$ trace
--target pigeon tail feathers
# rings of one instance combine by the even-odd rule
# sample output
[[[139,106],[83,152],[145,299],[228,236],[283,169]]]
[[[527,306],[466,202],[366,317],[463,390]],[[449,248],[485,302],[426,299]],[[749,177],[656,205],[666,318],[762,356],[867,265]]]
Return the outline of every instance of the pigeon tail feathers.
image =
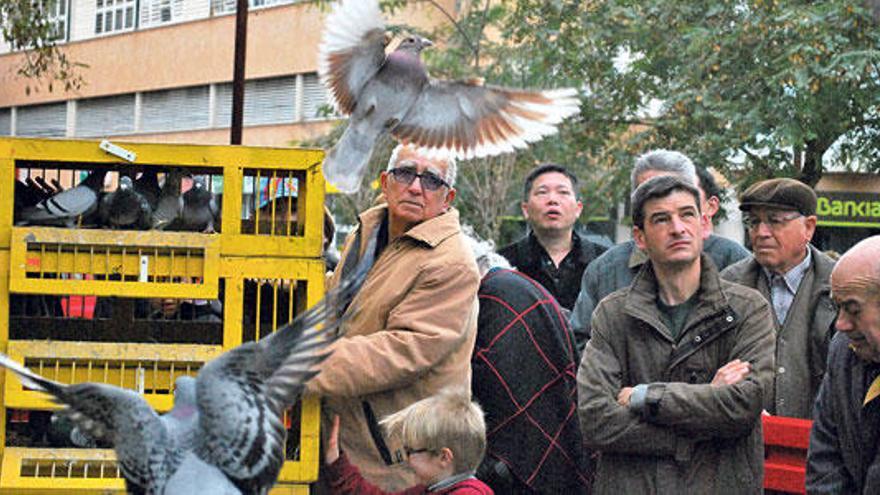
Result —
[[[377,136],[366,134],[350,123],[340,139],[328,153],[324,161],[323,172],[326,179],[338,189],[345,193],[354,193],[359,189],[373,150]]]

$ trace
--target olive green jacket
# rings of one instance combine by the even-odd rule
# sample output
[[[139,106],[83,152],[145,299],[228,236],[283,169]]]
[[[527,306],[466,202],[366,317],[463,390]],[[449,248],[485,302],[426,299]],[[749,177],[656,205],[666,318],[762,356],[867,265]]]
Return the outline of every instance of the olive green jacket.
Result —
[[[761,493],[763,476],[763,443],[760,417],[763,403],[763,390],[772,383],[774,347],[771,307],[755,290],[721,280],[715,268],[704,254],[697,300],[678,339],[673,339],[656,306],[658,290],[652,264],[647,262],[629,287],[612,293],[598,305],[592,319],[592,337],[585,348],[578,374],[578,414],[586,446],[600,452],[593,493],[618,495],[633,493],[743,494]],[[710,383],[718,369],[735,358],[751,363],[752,370],[740,383],[713,388]],[[639,412],[616,402],[621,388],[647,384],[644,408]]]

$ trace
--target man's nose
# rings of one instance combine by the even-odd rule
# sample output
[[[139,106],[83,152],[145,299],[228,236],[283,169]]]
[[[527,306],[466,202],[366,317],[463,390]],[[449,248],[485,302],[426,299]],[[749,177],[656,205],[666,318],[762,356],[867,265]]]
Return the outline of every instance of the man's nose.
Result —
[[[759,236],[769,236],[772,234],[772,230],[770,228],[768,223],[764,220],[760,220],[754,228],[755,233]]]
[[[414,194],[422,194],[423,190],[421,182],[421,177],[416,176],[413,181],[409,185],[407,189]]]

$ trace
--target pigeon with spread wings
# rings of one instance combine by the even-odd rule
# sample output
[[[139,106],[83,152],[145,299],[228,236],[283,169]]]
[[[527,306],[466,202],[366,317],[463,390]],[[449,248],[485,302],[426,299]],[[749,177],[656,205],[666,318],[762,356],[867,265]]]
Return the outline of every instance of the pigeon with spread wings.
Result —
[[[386,57],[385,49],[391,39],[384,31],[384,23],[377,0],[341,0],[327,17],[319,54],[319,76],[330,92],[337,111],[350,116],[347,128],[337,144],[329,151],[324,163],[324,175],[342,192],[353,192],[358,189],[376,141],[386,132],[401,142],[423,149],[429,158],[452,157],[466,159],[490,156],[513,151],[556,132],[558,123],[579,111],[578,92],[574,89],[532,91],[485,85],[477,81],[443,81],[430,78],[420,58],[420,51],[432,43],[418,36],[408,36]]]
[[[322,300],[287,325],[262,340],[243,344],[206,363],[195,378],[185,375],[175,381],[174,405],[171,411],[160,417],[138,393],[111,385],[98,383],[62,384],[34,373],[1,353],[0,365],[16,373],[26,387],[46,392],[66,408],[65,412],[79,429],[94,438],[107,440],[113,445],[129,492],[167,495],[201,493],[224,494],[266,494],[274,484],[284,461],[285,430],[282,418],[285,409],[294,403],[304,389],[305,382],[318,373],[317,367],[329,354],[328,348],[338,335],[344,319],[337,317],[363,283],[368,267],[362,266]]]

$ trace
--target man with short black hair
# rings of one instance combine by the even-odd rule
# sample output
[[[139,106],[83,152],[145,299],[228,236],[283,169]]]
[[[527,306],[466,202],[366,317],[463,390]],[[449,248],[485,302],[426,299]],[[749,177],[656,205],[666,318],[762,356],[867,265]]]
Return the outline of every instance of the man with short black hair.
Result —
[[[674,176],[660,176],[645,181],[632,195],[633,239],[648,258],[629,287],[617,291],[600,301],[592,318],[592,338],[587,343],[578,373],[578,413],[585,445],[599,452],[593,493],[617,495],[635,493],[762,493],[763,467],[763,442],[761,428],[762,392],[772,382],[773,342],[770,308],[757,291],[721,280],[714,265],[702,251],[704,222],[700,210],[699,193],[689,180]]]
[[[509,260],[512,265],[544,286],[557,300],[562,307],[571,310],[578,294],[581,277],[587,265],[604,252],[604,247],[581,236],[575,231],[575,224],[582,211],[582,203],[578,198],[578,178],[562,165],[547,163],[532,170],[525,180],[522,212],[530,227],[530,233],[522,239],[499,250],[500,254]]]
[[[835,261],[811,245],[810,241],[815,231],[817,198],[812,188],[794,179],[780,178],[758,182],[746,190],[741,197],[740,205],[754,255],[723,270],[722,278],[759,290],[772,305],[776,333],[776,374],[773,389],[765,393],[765,410],[775,415],[809,419],[812,415],[812,406],[824,373],[828,346],[833,333],[832,326],[836,311],[830,297],[829,279]]]

